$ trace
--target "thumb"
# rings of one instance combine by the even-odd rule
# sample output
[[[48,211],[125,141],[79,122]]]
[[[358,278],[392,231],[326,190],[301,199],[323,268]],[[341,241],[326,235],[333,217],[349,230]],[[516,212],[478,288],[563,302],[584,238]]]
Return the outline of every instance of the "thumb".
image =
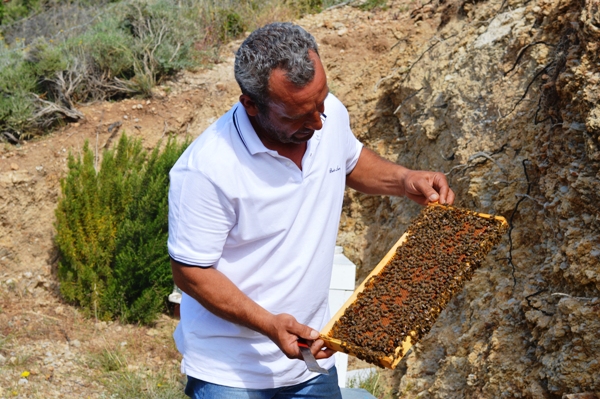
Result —
[[[297,331],[295,331],[296,335],[298,335],[298,337],[303,338],[307,340],[315,340],[319,338],[320,337],[320,333],[310,327],[305,325],[299,324],[298,327]]]
[[[438,201],[440,197],[438,193],[434,190],[429,182],[425,179],[420,179],[417,183],[416,181],[415,187],[421,194],[424,198],[425,198],[430,202],[434,202]]]

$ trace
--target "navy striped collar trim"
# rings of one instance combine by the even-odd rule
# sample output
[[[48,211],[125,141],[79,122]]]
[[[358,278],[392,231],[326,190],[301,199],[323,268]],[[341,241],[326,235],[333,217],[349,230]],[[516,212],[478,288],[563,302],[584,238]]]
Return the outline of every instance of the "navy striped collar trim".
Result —
[[[241,132],[241,131],[237,114],[239,107],[236,107],[236,108],[233,113],[233,120],[234,126],[242,142],[246,148],[249,153],[251,153],[251,152]]]

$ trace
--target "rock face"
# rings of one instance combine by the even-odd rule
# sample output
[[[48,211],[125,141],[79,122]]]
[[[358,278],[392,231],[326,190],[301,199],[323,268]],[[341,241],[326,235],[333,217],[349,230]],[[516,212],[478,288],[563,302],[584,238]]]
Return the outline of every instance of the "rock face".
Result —
[[[409,167],[444,170],[458,196],[457,205],[506,217],[512,225],[508,235],[460,294],[455,297],[429,334],[407,358],[399,373],[398,395],[405,398],[559,398],[572,394],[600,392],[600,4],[599,0],[473,1],[435,1],[411,14],[417,23],[436,27],[429,40],[410,53],[400,54],[395,67],[380,85],[377,113],[387,124],[370,126],[361,138],[386,157]],[[344,219],[361,219],[361,230],[352,223],[342,226],[342,243],[355,263],[362,265],[359,275],[365,276],[403,231],[418,209],[402,199],[364,198],[352,192],[347,195]]]

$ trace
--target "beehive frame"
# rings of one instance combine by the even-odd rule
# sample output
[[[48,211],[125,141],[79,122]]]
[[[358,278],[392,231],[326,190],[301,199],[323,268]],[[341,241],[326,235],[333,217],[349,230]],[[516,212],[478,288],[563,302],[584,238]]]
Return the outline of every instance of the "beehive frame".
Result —
[[[398,248],[406,242],[409,236],[410,228],[390,249],[373,270],[355,290],[351,296],[337,313],[334,315],[321,332],[321,337],[325,342],[325,346],[334,350],[347,353],[353,356],[357,356],[342,340],[331,336],[334,325],[344,315],[346,311],[357,299],[359,294],[363,292],[373,277],[379,275],[392,261],[396,255]],[[418,334],[414,331],[410,331],[396,348],[393,356],[382,356],[377,359],[378,366],[386,368],[394,369],[408,351],[418,341]],[[475,216],[487,219],[494,219],[498,221],[500,228],[506,230],[508,226],[505,218],[498,216],[461,210]],[[434,204],[430,204],[429,207],[436,206],[441,206],[447,209],[458,209],[442,205]],[[442,309],[440,308],[434,318],[434,320]]]

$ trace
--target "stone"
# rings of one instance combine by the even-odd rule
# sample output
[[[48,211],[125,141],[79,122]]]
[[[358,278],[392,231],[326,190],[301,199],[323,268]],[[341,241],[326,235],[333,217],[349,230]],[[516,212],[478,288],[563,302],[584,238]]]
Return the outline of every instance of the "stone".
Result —
[[[476,49],[493,44],[495,42],[510,34],[513,26],[522,18],[525,11],[524,6],[513,11],[503,13],[494,18],[487,28],[475,41],[474,46]]]

